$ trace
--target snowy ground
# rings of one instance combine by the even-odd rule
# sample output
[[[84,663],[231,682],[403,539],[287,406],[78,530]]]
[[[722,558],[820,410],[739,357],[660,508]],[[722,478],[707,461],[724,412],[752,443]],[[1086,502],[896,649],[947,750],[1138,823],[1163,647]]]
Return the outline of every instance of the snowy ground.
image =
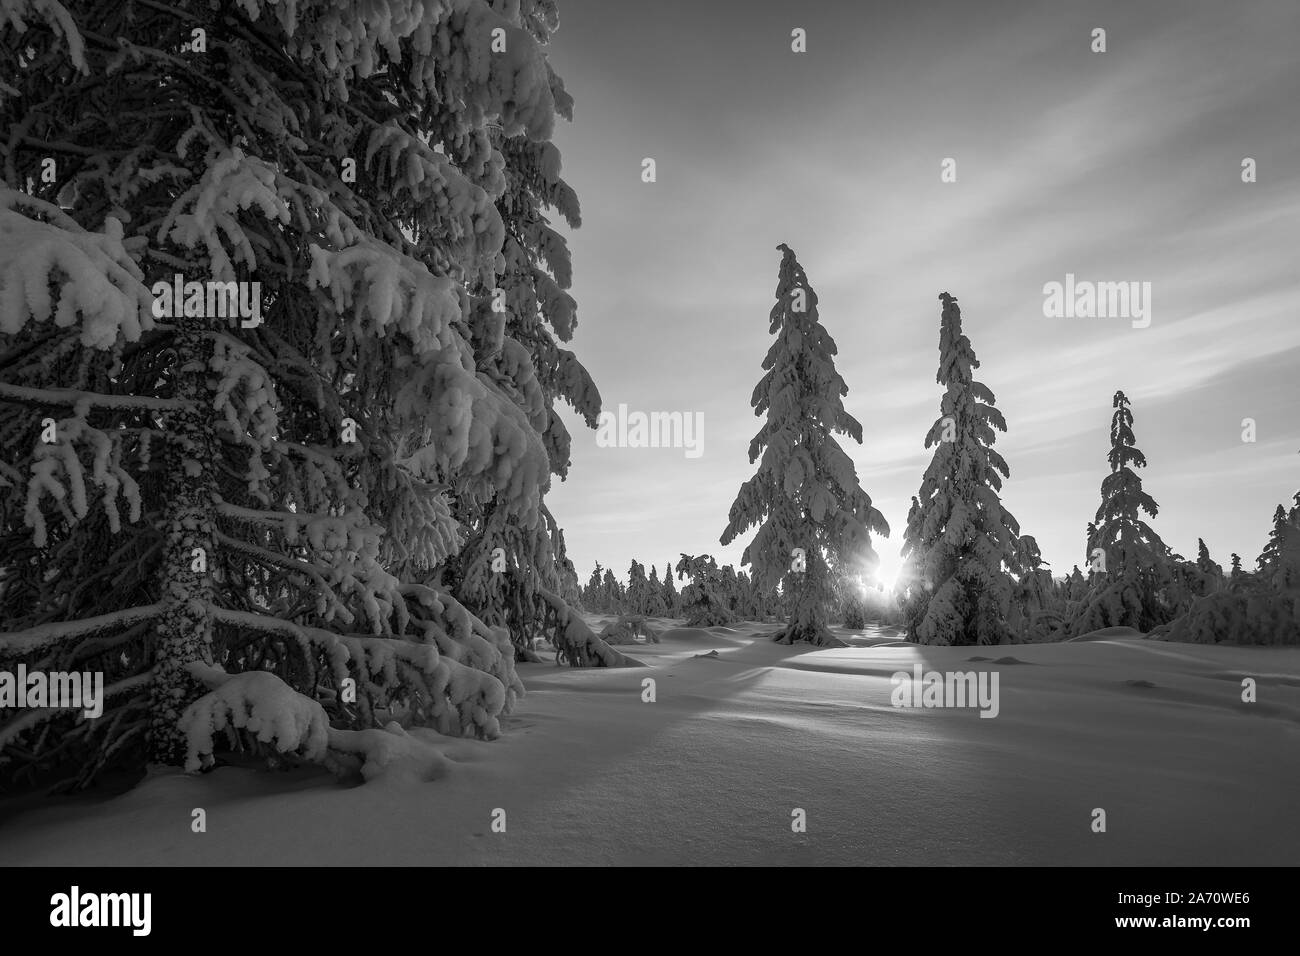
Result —
[[[435,782],[396,772],[361,786],[342,786],[315,770],[276,772],[227,767],[203,776],[163,773],[120,797],[69,802],[8,816],[0,827],[0,864],[930,864],[1295,864],[1300,858],[1295,796],[1300,792],[1300,648],[1211,648],[1161,643],[1118,632],[1062,644],[997,648],[919,648],[873,630],[848,649],[817,651],[775,645],[765,637],[775,626],[669,630],[660,645],[622,647],[650,665],[644,669],[578,670],[533,664],[520,667],[529,692],[497,742],[436,740],[450,762]],[[982,720],[975,711],[894,709],[890,675],[919,661],[928,670],[996,669],[1000,676],[1000,715]],[[1259,703],[1241,703],[1241,678],[1257,679]],[[191,833],[191,810],[207,812],[207,833]],[[807,833],[791,832],[792,808],[807,812]],[[1107,812],[1107,833],[1091,833],[1092,810]],[[644,677],[657,681],[657,702],[642,703]],[[506,833],[491,832],[495,808],[506,810]]]

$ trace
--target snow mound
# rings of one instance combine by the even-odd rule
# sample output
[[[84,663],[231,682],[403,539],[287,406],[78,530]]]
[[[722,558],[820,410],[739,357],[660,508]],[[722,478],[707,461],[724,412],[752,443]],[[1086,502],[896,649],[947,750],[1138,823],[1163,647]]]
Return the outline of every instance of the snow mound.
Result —
[[[330,753],[325,764],[338,775],[345,776],[358,773],[368,783],[382,776],[423,781],[436,780],[445,774],[449,765],[443,754],[430,743],[408,732],[396,722],[389,722],[385,727],[364,729],[357,731],[331,730],[329,734]]]
[[[1145,634],[1131,627],[1123,626],[1112,626],[1098,629],[1069,639],[1065,642],[1081,642],[1120,639],[1145,639]]]
[[[341,777],[360,775],[367,783],[385,774],[424,781],[440,778],[448,767],[446,759],[430,742],[410,734],[395,720],[382,727],[352,731],[332,728],[320,703],[296,692],[272,672],[258,670],[232,674],[202,663],[190,664],[190,672],[212,690],[188,707],[179,724],[189,741],[185,769],[191,773],[211,764],[214,735],[224,730],[243,729],[282,753],[296,752],[311,762],[320,763]]]
[[[647,623],[645,618],[639,615],[625,615],[604,625],[598,636],[608,644],[625,644],[646,642],[656,644],[660,643],[660,631]]]
[[[492,743],[469,738],[440,741],[454,770],[436,784],[343,786],[307,767],[277,775],[224,766],[207,775],[163,775],[111,800],[46,803],[7,817],[0,842],[5,864],[17,866],[248,866],[271,865],[513,866],[850,865],[877,864],[1141,867],[1157,859],[1172,866],[1287,866],[1300,857],[1300,830],[1293,822],[1300,764],[1288,759],[1300,735],[1300,647],[1179,646],[1141,640],[1014,646],[1015,655],[1040,666],[1008,668],[1001,677],[999,718],[982,721],[968,710],[894,708],[891,674],[913,669],[965,671],[964,659],[989,647],[856,648],[813,652],[748,639],[712,663],[684,663],[704,646],[671,645],[645,671],[536,667],[509,733]],[[184,819],[198,805],[240,839],[180,840],[158,820]],[[1101,842],[1088,830],[1086,810],[1099,804],[1126,820],[1125,840]],[[810,810],[807,843],[791,842],[788,813],[794,805]],[[486,837],[488,814],[494,806],[509,809],[510,838]],[[656,704],[638,703],[642,676],[660,680]],[[1258,678],[1260,703],[1242,703],[1239,680]],[[365,736],[397,749],[421,749],[378,731]],[[1158,687],[1138,690],[1124,682],[1144,679]],[[433,732],[415,728],[415,741],[434,740]]]
[[[323,761],[326,755],[330,729],[327,716],[319,703],[297,693],[270,671],[252,671],[231,675],[205,664],[192,664],[191,673],[213,689],[189,706],[180,719],[179,727],[187,739],[186,771],[195,772],[210,764],[214,748],[213,735],[229,728],[245,729],[263,743],[273,744],[280,753],[299,752],[308,760]]]
[[[738,645],[743,641],[721,634],[715,633],[713,628],[674,627],[666,630],[659,634],[660,641],[666,643],[671,642],[695,644],[708,644],[715,645],[720,642],[725,644]]]

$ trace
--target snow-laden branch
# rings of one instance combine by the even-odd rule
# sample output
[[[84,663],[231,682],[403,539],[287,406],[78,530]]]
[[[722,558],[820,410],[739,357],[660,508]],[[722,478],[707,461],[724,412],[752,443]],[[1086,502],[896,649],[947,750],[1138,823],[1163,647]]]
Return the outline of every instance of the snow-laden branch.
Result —
[[[18,632],[0,633],[0,654],[28,654],[48,644],[112,628],[119,627],[155,618],[163,612],[163,605],[154,604],[122,610],[108,614],[75,621],[51,623]]]
[[[643,662],[626,656],[611,647],[590,629],[575,610],[556,594],[539,586],[537,593],[551,609],[555,616],[555,626],[552,641],[558,651],[578,666],[587,666],[594,662],[597,666],[612,667],[644,666]]]
[[[285,527],[286,523],[305,524],[315,520],[324,520],[336,517],[324,514],[253,509],[222,501],[217,504],[215,510],[220,515],[270,527]]]
[[[328,717],[319,703],[295,691],[274,674],[266,671],[251,671],[229,676],[218,683],[215,668],[204,668],[196,676],[214,689],[189,706],[180,720],[180,728],[187,738],[186,770],[193,772],[199,770],[213,753],[213,735],[229,726],[245,729],[260,741],[271,744],[281,753],[300,751],[308,760],[319,761],[325,757],[329,727]]]
[[[143,282],[143,274],[126,248],[124,224],[114,216],[106,217],[103,233],[87,231],[56,205],[0,185],[0,331],[15,334],[30,322],[54,321],[60,328],[79,324],[83,346],[107,350],[122,340],[135,341],[153,325],[152,295]],[[51,293],[52,288],[58,291],[57,300]]]
[[[87,408],[114,409],[142,409],[162,411],[174,411],[191,407],[192,403],[179,399],[166,399],[142,396],[120,395],[111,395],[67,389],[44,389],[0,383],[0,397],[8,400],[39,405],[60,406],[74,406],[82,415]]]

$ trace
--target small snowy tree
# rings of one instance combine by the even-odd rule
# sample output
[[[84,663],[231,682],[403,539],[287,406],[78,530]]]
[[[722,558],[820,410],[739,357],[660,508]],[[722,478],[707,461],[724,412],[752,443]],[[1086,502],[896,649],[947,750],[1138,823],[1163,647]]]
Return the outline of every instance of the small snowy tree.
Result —
[[[1076,563],[1063,583],[1065,596],[1068,601],[1075,602],[1082,600],[1087,594],[1087,580]]]
[[[682,590],[680,599],[682,612],[687,626],[700,627],[731,624],[735,618],[728,608],[723,588],[723,576],[712,555],[691,556],[683,553],[675,569],[678,577],[690,579],[690,583]]]
[[[679,616],[681,612],[680,596],[676,586],[673,570],[673,563],[670,561],[665,564],[665,570],[662,582],[662,595],[665,607],[664,615],[669,616]]]
[[[1072,636],[1111,626],[1129,626],[1145,632],[1169,619],[1160,599],[1160,590],[1173,580],[1169,549],[1141,516],[1155,517],[1159,506],[1144,490],[1136,469],[1147,466],[1145,456],[1136,446],[1130,402],[1121,390],[1114,393],[1109,460],[1111,470],[1101,484],[1101,502],[1086,545],[1091,566],[1089,590],[1075,610],[1068,629]]]
[[[665,602],[663,584],[660,580],[655,566],[651,564],[647,587],[647,609],[645,613],[649,616],[666,616],[669,612]]]
[[[588,611],[597,612],[608,610],[604,605],[603,576],[603,569],[598,561],[584,588],[583,595],[583,602]]]
[[[1280,574],[1285,578],[1289,573],[1290,565],[1285,561],[1288,545],[1292,536],[1293,519],[1288,517],[1287,510],[1280,504],[1276,507],[1273,517],[1273,525],[1267,542],[1256,563],[1258,573],[1264,578],[1270,581]]]
[[[842,407],[848,388],[835,368],[836,343],[819,321],[816,295],[791,249],[783,243],[775,305],[770,312],[770,332],[776,337],[761,367],[766,371],[754,391],[751,402],[756,416],[767,417],[749,446],[749,462],[760,464],[755,475],[740,487],[720,541],[724,546],[756,525],[758,530],[742,554],[742,564],[751,566],[754,580],[767,589],[784,580],[795,594],[790,619],[774,639],[785,643],[806,642],[820,646],[843,645],[827,628],[828,610],[834,599],[834,578],[845,566],[869,568],[877,562],[870,538],[872,532],[888,536],[888,524],[859,485],[854,464],[833,436],[841,434],[862,442],[862,425]]]
[[[1010,469],[993,447],[997,431],[1006,431],[1005,419],[994,405],[994,394],[971,374],[981,366],[962,327],[957,298],[941,292],[942,309],[939,342],[940,364],[935,380],[945,388],[939,416],[925,437],[925,448],[936,447],[909,513],[902,551],[905,562],[902,580],[905,591],[904,607],[910,638],[921,644],[1002,644],[1014,638],[1008,620],[1020,570],[1017,560],[1018,521],[1004,508],[998,493]]]
[[[1220,588],[1223,584],[1224,576],[1222,569],[1217,562],[1213,560],[1203,539],[1198,539],[1198,553],[1196,564],[1201,576],[1201,588],[1199,596],[1203,596]]]
[[[645,574],[645,567],[637,563],[639,571],[639,580],[637,588],[637,599],[638,613],[644,616],[656,617],[665,615],[666,611],[662,593],[662,587],[652,564],[648,579]]]
[[[860,578],[840,578],[838,582],[839,613],[840,621],[843,627],[850,630],[860,630],[866,627],[866,604],[863,585]]]
[[[1035,538],[1022,534],[1017,541],[1017,566],[1022,569],[1013,595],[1011,629],[1017,642],[1035,642],[1054,639],[1064,621],[1064,602],[1059,598],[1047,563],[1043,560]]]
[[[622,585],[615,577],[611,569],[606,569],[602,583],[611,610],[615,613],[626,613],[626,601],[625,590]]]
[[[628,574],[628,582],[625,593],[625,606],[624,613],[643,616],[647,613],[649,581],[644,568],[637,560],[632,559]]]

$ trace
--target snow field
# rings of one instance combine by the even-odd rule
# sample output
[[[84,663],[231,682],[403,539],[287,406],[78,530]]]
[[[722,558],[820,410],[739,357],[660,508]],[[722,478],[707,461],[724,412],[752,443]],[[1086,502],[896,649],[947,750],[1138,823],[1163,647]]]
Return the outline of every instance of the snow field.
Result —
[[[1070,643],[1005,647],[917,647],[886,631],[837,632],[851,647],[817,652],[770,642],[777,625],[689,628],[652,618],[662,641],[633,649],[645,668],[557,668],[549,663],[519,665],[527,691],[496,741],[455,740],[413,729],[384,771],[363,786],[344,786],[315,768],[276,773],[227,766],[200,777],[165,771],[120,797],[35,810],[0,825],[0,860],[18,865],[240,865],[807,864],[1286,865],[1300,859],[1300,830],[1292,822],[1300,775],[1300,754],[1300,649],[1171,645],[1113,631]],[[999,670],[1002,696],[999,717],[987,721],[971,710],[896,709],[890,705],[891,675],[918,662],[927,670]],[[208,833],[190,832],[190,812],[199,805],[207,810]],[[1258,683],[1258,704],[1241,703],[1241,679],[1250,676]],[[1091,832],[1091,813],[1097,806],[1107,811],[1107,833]],[[790,828],[794,808],[806,810],[807,832]],[[643,703],[642,680],[655,679],[655,703]],[[505,810],[505,833],[492,831],[493,810]],[[441,752],[440,770],[428,772],[433,751]]]

